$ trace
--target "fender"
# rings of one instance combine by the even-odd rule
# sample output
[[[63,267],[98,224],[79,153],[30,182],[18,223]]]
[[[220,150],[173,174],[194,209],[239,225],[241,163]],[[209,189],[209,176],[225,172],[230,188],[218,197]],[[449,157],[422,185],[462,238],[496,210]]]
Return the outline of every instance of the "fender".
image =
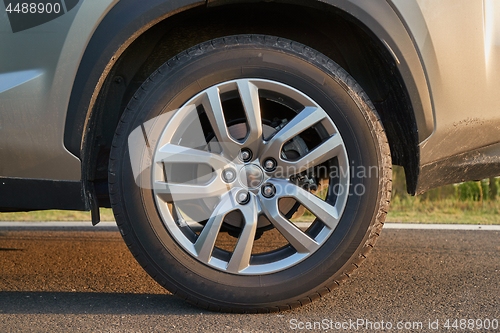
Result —
[[[175,1],[149,0],[146,6],[144,1],[122,0],[112,9],[102,21],[92,37],[82,59],[75,81],[68,109],[64,140],[66,148],[80,158],[84,131],[96,98],[108,72],[124,50],[144,31],[162,19],[196,6],[204,5],[206,1],[194,0],[179,0]],[[410,96],[418,128],[419,142],[424,142],[432,133],[435,125],[431,99],[425,70],[413,38],[408,34],[404,23],[393,7],[385,0],[366,1],[362,0],[325,0],[324,2],[349,14],[361,22],[385,45],[397,64]],[[232,0],[208,0],[208,6],[213,6],[246,1]],[[320,5],[320,1],[310,2],[309,6]]]
[[[308,2],[308,6],[318,6],[322,4],[327,4],[348,14],[360,22],[384,44],[396,63],[409,93],[418,129],[419,144],[431,136],[435,128],[434,109],[430,92],[429,83],[423,59],[418,47],[416,38],[421,38],[428,33],[425,21],[419,8],[412,8],[415,12],[415,19],[421,28],[418,32],[420,36],[414,36],[409,33],[408,26],[391,0],[318,0]],[[207,0],[207,6],[217,6],[232,3],[252,2],[248,0]],[[432,64],[436,64],[436,58],[431,44],[426,51],[426,60]],[[278,0],[275,2],[286,3],[295,3],[290,0]]]
[[[174,14],[193,7],[206,4],[204,0],[150,0],[146,1],[126,0],[121,0],[113,7],[99,25],[93,35],[82,58],[75,80],[70,99],[65,127],[64,144],[69,151],[76,156],[81,157],[81,150],[85,132],[96,98],[109,71],[127,47],[143,32],[158,22]]]

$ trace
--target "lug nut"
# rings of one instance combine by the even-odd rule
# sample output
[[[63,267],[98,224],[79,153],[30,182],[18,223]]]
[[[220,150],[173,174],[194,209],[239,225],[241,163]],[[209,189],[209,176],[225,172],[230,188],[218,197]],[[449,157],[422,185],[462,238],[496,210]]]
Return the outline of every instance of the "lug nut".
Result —
[[[276,189],[274,185],[270,184],[265,184],[262,188],[261,192],[264,197],[269,198],[273,197],[276,193]]]
[[[240,159],[244,162],[249,162],[252,158],[252,152],[248,149],[242,149],[240,153]]]
[[[231,169],[227,169],[222,172],[222,177],[225,182],[229,183],[235,180],[236,176],[236,172],[234,169],[230,168]]]
[[[266,171],[274,171],[276,168],[276,161],[273,159],[268,159],[264,162],[263,166]]]
[[[238,192],[236,196],[236,199],[238,203],[243,205],[248,203],[250,199],[250,196],[248,192],[244,190],[242,190]]]

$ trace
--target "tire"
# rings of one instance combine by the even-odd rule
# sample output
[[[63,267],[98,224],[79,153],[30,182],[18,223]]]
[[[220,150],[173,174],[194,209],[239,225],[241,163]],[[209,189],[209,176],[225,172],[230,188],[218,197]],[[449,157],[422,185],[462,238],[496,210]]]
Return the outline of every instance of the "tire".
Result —
[[[299,43],[276,37],[257,35],[238,35],[208,41],[181,53],[163,65],[147,79],[127,106],[115,134],[109,163],[109,184],[112,207],[122,236],[136,259],[157,282],[174,294],[202,308],[218,311],[255,313],[288,310],[308,303],[323,296],[348,277],[372,249],[383,226],[391,195],[391,160],[386,135],[374,107],[358,84],[342,68],[322,54]],[[308,216],[310,222],[297,223]]]

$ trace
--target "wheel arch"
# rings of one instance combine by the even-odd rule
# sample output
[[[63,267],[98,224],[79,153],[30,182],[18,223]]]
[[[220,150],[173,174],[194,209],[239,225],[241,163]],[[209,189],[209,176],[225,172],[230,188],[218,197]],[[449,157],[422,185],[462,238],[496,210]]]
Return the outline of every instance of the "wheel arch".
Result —
[[[434,125],[430,98],[424,71],[416,49],[397,14],[385,0],[370,1],[342,0],[312,1],[305,5],[301,2],[283,1],[260,3],[241,1],[218,0],[205,2],[193,0],[169,1],[155,0],[146,8],[136,1],[125,0],[119,2],[102,21],[92,38],[82,60],[71,95],[65,132],[65,144],[68,150],[82,159],[82,178],[86,187],[91,181],[101,196],[101,205],[106,205],[107,191],[107,156],[114,131],[128,100],[140,85],[140,80],[146,78],[165,61],[179,52],[209,38],[238,33],[254,33],[273,34],[301,42],[324,53],[344,67],[360,83],[374,103],[386,129],[395,163],[405,166],[408,192],[415,193],[420,164],[419,144],[432,133]],[[307,15],[309,24],[305,26],[296,25],[299,16]],[[259,25],[249,23],[249,18],[258,19]]]

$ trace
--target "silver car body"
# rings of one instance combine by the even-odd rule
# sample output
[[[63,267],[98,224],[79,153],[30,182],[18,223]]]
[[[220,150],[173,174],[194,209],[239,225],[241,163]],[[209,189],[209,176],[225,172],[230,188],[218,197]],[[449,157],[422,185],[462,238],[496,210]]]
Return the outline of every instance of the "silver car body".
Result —
[[[363,23],[378,36],[393,57],[409,89],[418,128],[418,157],[419,179],[416,193],[443,182],[428,180],[437,177],[433,171],[440,166],[439,162],[463,156],[452,163],[469,163],[473,160],[485,164],[499,164],[500,154],[500,131],[500,80],[500,4],[493,0],[331,0],[326,2],[348,13]],[[35,27],[13,33],[4,3],[0,3],[0,177],[77,182],[83,181],[81,157],[70,152],[64,141],[68,108],[76,76],[89,43],[99,25],[120,0],[83,0],[62,16]],[[129,36],[103,67],[110,68],[124,50],[141,32]],[[195,6],[211,5],[211,1],[185,1],[179,5],[172,3],[172,13]],[[94,88],[93,103],[108,72],[104,71]],[[83,147],[88,124],[82,123],[81,147]],[[156,22],[145,22],[142,32]],[[453,176],[447,182],[457,181],[461,177]],[[93,105],[89,104],[87,112],[91,114]]]

